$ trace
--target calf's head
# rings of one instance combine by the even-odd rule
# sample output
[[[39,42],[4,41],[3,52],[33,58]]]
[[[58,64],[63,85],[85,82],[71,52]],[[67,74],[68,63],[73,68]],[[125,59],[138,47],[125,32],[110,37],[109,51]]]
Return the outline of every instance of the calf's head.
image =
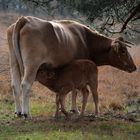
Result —
[[[119,38],[115,39],[113,42],[112,40],[111,48],[109,52],[109,60],[112,66],[113,66],[121,70],[126,71],[130,73],[136,70],[136,65],[135,65],[131,56],[127,49],[127,47],[131,47],[132,45],[131,43],[131,46],[129,41],[129,44],[125,42],[124,42],[123,38]]]

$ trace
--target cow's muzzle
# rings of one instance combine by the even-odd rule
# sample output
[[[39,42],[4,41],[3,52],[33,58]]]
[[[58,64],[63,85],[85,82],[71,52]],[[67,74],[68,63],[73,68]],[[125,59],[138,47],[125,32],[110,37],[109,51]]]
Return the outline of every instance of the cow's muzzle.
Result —
[[[137,70],[137,67],[135,65],[132,67],[128,67],[127,69],[129,73],[131,73]]]

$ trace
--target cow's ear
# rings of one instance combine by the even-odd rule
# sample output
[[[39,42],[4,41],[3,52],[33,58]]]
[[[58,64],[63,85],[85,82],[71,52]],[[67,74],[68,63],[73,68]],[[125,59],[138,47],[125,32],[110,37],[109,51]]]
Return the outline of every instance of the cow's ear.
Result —
[[[111,46],[114,51],[118,53],[119,51],[120,45],[119,41],[114,41]]]
[[[125,41],[126,44],[130,46],[131,45],[133,45],[134,47],[135,44],[131,42],[127,41]]]
[[[124,42],[124,38],[123,37],[119,37],[114,40],[116,41],[120,41]]]
[[[119,37],[115,39],[115,41],[119,41],[125,45],[127,46],[125,47],[130,47],[131,49],[132,45],[136,45],[134,43],[124,40],[124,38],[123,37]]]

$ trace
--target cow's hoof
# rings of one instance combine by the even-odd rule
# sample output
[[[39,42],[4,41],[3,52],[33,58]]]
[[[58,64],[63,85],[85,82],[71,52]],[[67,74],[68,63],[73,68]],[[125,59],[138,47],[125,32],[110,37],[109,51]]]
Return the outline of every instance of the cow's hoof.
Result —
[[[28,118],[28,114],[22,114],[22,115],[26,120]]]
[[[21,112],[15,112],[15,115],[18,117],[22,117],[22,116]]]

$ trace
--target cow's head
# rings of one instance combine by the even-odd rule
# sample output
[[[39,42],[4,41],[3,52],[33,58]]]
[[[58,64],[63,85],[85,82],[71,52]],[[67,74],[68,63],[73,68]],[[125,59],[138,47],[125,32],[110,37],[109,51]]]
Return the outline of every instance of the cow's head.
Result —
[[[124,38],[120,37],[116,39],[112,42],[110,51],[109,52],[109,58],[111,65],[117,68],[131,73],[132,72],[136,70],[136,67],[129,52],[128,53],[127,47],[131,47],[133,45],[129,43],[131,42],[127,42],[127,43],[122,39]]]

